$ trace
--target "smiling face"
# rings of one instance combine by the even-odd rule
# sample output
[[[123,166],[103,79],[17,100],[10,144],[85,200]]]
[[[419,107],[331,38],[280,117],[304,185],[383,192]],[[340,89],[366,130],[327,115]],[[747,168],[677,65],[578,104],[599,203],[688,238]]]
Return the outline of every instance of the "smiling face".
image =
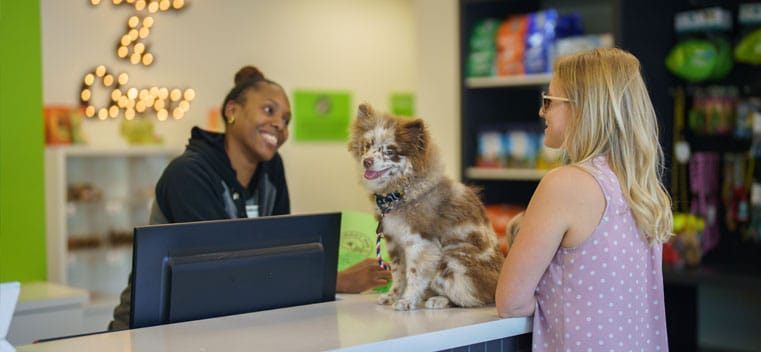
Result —
[[[570,124],[573,117],[573,107],[570,101],[559,99],[549,99],[547,103],[541,106],[539,112],[539,116],[545,120],[546,127],[544,131],[545,135],[544,143],[547,147],[554,148],[560,148],[564,145],[567,129]],[[566,98],[564,91],[557,81],[554,78],[550,83],[547,96],[558,98]]]
[[[379,125],[374,128],[365,132],[362,138],[363,142],[359,159],[364,169],[362,180],[367,189],[372,190],[377,192],[382,189],[392,180],[399,175],[405,173],[409,166],[408,159],[402,154],[395,140],[396,128],[389,128],[386,126]]]
[[[254,88],[247,89],[243,94],[244,99],[228,102],[226,109],[226,116],[234,119],[234,123],[228,124],[227,131],[230,147],[237,149],[252,163],[256,163],[272,159],[280,146],[287,140],[289,134],[288,128],[291,118],[290,103],[282,88],[274,84],[262,83]]]
[[[390,116],[376,115],[368,105],[361,105],[357,119],[352,127],[352,134],[349,148],[361,168],[362,182],[367,190],[374,193],[381,193],[400,190],[394,187],[401,187],[405,180],[417,172],[421,172],[426,167],[425,158],[425,147],[427,139],[422,120],[405,120]]]

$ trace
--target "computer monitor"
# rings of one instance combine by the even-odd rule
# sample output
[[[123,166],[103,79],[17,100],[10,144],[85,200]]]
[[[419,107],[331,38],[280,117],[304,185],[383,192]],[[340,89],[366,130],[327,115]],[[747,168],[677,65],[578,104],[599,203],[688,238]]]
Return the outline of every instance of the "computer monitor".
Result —
[[[133,277],[130,327],[135,328],[299,305],[335,300],[335,293],[341,217],[340,212],[323,214],[292,215],[142,226],[134,228],[133,265]]]

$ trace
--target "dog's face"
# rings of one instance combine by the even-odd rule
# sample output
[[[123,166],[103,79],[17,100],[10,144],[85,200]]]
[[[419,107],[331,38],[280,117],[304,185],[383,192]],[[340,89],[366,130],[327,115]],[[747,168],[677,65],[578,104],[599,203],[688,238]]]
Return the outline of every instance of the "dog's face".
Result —
[[[426,147],[428,138],[424,123],[421,119],[406,119],[386,115],[376,114],[370,105],[362,104],[359,108],[357,118],[352,125],[349,149],[355,159],[359,163],[362,174],[362,182],[368,191],[374,193],[381,193],[389,191],[395,191],[394,187],[398,187],[407,179],[424,168],[426,164]]]

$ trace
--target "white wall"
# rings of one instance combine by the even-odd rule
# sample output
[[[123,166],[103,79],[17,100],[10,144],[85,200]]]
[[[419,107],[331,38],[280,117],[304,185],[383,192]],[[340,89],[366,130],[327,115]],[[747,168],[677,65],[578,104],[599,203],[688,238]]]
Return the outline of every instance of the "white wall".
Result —
[[[418,80],[416,84],[418,101],[417,114],[430,122],[432,135],[439,145],[447,167],[446,171],[452,178],[459,179],[460,161],[460,124],[459,120],[460,110],[458,43],[459,39],[458,20],[459,13],[457,0],[414,0],[415,25],[418,38],[416,45]]]
[[[167,12],[154,14],[155,23],[147,40],[156,59],[153,66],[130,65],[115,56],[116,42],[125,31],[127,18],[137,12],[128,5],[115,6],[106,0],[95,8],[83,0],[41,0],[44,104],[77,105],[81,81],[85,73],[102,64],[115,73],[127,72],[131,77],[127,87],[193,87],[197,93],[188,115],[183,120],[155,123],[157,132],[171,146],[184,146],[193,125],[207,126],[207,113],[218,106],[233,84],[233,75],[242,65],[253,64],[291,93],[297,89],[342,90],[352,92],[353,106],[367,101],[381,110],[388,110],[390,92],[406,91],[416,94],[418,115],[430,121],[434,137],[439,141],[451,175],[457,176],[459,168],[459,139],[457,79],[457,29],[456,1],[416,0],[219,0],[185,0],[190,5],[180,13]],[[282,148],[294,213],[340,210],[372,211],[372,205],[359,184],[359,174],[343,142],[304,143],[291,140]],[[121,118],[107,121],[86,121],[84,127],[91,144],[98,146],[124,144],[118,133]],[[102,99],[106,90],[94,92]]]

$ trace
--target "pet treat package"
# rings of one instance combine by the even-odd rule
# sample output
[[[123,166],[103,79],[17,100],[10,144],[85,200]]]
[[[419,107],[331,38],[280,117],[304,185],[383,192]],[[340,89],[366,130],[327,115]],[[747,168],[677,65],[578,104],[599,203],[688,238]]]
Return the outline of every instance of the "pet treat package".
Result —
[[[526,33],[528,26],[528,19],[527,15],[516,15],[509,17],[500,25],[495,38],[497,51],[496,62],[496,71],[498,75],[520,75],[525,73],[523,58],[526,46]]]
[[[698,135],[727,135],[734,134],[736,129],[735,125],[737,118],[735,113],[739,95],[738,87],[730,86],[711,85],[711,86],[695,88],[691,90],[692,100],[692,104],[687,114],[687,125],[692,132]]]
[[[733,66],[732,47],[728,36],[732,29],[731,16],[730,11],[717,7],[681,12],[676,14],[674,24],[679,41],[670,50],[665,60],[666,68],[676,76],[690,82],[699,82],[724,78],[731,70]]]
[[[757,131],[761,126],[761,102],[761,98],[755,97],[750,97],[746,98],[738,99],[736,105],[736,118],[734,130],[734,136],[739,138],[752,139],[754,143],[757,143],[756,138]],[[753,157],[761,157],[761,154],[757,154],[753,153]],[[754,148],[751,148],[751,152],[754,152]]]
[[[734,50],[734,57],[737,62],[754,65],[761,65],[761,3],[746,3],[740,5],[738,12],[738,24],[740,27],[741,37]]]
[[[488,18],[480,21],[473,27],[469,43],[469,51],[467,65],[467,77],[486,77],[495,75],[495,64],[496,50],[494,38],[500,23],[497,19]]]
[[[543,134],[539,136],[539,153],[536,164],[536,168],[542,170],[549,170],[563,165],[565,158],[564,152],[560,149],[554,148],[550,148],[544,145],[544,140],[545,136]]]

